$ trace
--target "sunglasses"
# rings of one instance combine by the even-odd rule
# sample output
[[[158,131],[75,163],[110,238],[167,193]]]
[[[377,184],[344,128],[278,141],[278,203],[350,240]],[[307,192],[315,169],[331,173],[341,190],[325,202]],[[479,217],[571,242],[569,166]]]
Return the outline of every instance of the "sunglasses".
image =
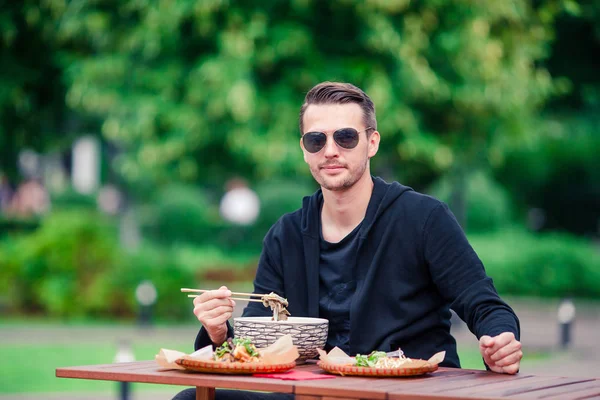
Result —
[[[347,149],[352,149],[356,147],[359,141],[359,133],[362,132],[352,128],[343,128],[336,130],[333,134],[333,138],[336,144],[342,148]],[[323,149],[327,142],[327,135],[323,132],[307,132],[302,137],[304,148],[311,153],[316,153]],[[365,132],[373,128],[369,127],[364,130]]]

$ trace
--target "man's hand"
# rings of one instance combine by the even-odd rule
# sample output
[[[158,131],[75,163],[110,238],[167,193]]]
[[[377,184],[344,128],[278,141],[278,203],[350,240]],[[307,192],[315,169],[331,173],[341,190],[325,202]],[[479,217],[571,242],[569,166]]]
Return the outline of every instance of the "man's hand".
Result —
[[[231,292],[226,286],[222,286],[221,288],[203,293],[194,299],[194,313],[206,330],[212,342],[216,345],[221,345],[227,338],[227,320],[231,318],[235,304],[231,298]]]
[[[519,371],[520,361],[523,356],[521,349],[521,343],[516,340],[513,332],[505,332],[493,337],[485,335],[480,338],[479,343],[479,350],[485,362],[492,371],[499,373],[515,374]]]

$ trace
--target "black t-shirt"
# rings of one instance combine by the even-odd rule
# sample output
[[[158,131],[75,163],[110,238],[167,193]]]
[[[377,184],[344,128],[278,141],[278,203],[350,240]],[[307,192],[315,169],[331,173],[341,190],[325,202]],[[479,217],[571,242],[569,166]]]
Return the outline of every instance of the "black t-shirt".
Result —
[[[329,332],[327,342],[325,347],[327,351],[337,346],[344,351],[349,354],[350,350],[350,307],[356,288],[355,272],[356,256],[358,245],[358,234],[361,224],[359,224],[353,231],[337,243],[331,243],[324,240],[321,231],[320,241],[319,286],[320,297],[319,302],[319,316],[329,320]]]

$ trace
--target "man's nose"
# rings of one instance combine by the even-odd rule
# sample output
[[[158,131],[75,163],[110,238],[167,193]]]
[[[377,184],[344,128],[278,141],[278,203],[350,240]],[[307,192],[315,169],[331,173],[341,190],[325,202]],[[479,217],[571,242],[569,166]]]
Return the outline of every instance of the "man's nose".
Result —
[[[333,138],[333,137],[328,136],[327,139],[326,143],[324,147],[324,156],[329,158],[337,156],[339,153],[339,149]]]

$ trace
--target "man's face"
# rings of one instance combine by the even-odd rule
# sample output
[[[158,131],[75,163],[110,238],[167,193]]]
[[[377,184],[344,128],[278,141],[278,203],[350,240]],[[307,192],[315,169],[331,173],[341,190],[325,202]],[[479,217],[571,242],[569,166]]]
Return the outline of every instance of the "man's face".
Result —
[[[333,191],[340,191],[352,187],[365,173],[369,173],[369,159],[377,153],[379,142],[379,133],[371,130],[371,134],[367,140],[366,126],[364,125],[362,108],[358,105],[353,103],[345,104],[309,105],[304,114],[303,134],[310,132],[324,132],[327,136],[327,142],[321,150],[315,153],[308,152],[305,148],[301,138],[300,144],[304,154],[304,160],[309,166],[314,179],[325,189]],[[338,145],[333,139],[334,132],[343,128],[355,128],[359,133],[359,140],[357,146],[351,149],[346,149]]]

